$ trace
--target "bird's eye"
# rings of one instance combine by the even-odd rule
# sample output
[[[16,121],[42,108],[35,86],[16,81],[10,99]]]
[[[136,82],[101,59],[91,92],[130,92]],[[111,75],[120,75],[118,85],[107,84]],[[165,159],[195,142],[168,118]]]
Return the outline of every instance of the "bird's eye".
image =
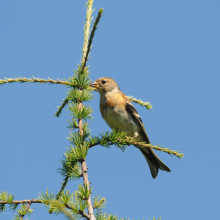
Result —
[[[104,80],[102,80],[102,84],[105,84],[107,82]]]

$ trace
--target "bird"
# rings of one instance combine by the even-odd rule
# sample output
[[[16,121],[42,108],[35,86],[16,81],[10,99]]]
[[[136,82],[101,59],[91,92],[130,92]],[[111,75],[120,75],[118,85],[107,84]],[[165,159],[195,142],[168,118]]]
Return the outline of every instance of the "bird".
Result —
[[[97,89],[100,95],[100,111],[103,118],[107,124],[111,129],[115,129],[117,131],[121,131],[125,132],[128,137],[137,137],[138,134],[138,140],[147,144],[150,144],[150,141],[145,129],[144,125],[137,111],[129,99],[120,89],[116,81],[111,78],[107,77],[102,77],[95,80],[90,86]],[[154,179],[157,177],[159,169],[164,171],[171,172],[168,166],[163,163],[151,148],[143,147],[135,145],[141,152],[145,158],[149,166],[151,174]]]

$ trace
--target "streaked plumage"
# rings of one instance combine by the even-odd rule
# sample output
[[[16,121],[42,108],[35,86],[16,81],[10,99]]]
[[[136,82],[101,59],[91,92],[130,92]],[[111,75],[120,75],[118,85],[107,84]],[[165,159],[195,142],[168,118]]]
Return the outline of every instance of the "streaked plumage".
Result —
[[[150,144],[150,141],[146,132],[142,121],[138,113],[134,107],[131,102],[126,96],[120,89],[116,82],[112,79],[108,77],[103,77],[94,81],[90,86],[97,88],[100,94],[100,108],[101,114],[103,118],[110,128],[113,129],[120,130],[126,132],[128,136],[133,137],[137,133],[139,140]],[[158,168],[164,171],[171,172],[169,168],[160,160],[152,149],[144,147],[136,146],[142,153],[147,161],[153,178],[156,178],[158,173]]]

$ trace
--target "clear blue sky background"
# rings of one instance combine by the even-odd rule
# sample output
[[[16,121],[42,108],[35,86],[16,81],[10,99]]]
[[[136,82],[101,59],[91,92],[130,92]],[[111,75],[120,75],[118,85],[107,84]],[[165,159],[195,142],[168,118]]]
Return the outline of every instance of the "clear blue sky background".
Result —
[[[152,103],[154,108],[150,111],[135,104],[144,123],[151,142],[183,152],[186,156],[181,160],[157,151],[158,156],[171,168],[172,173],[160,172],[155,180],[151,177],[147,163],[141,153],[131,145],[124,154],[113,146],[109,149],[98,146],[90,150],[88,157],[89,177],[93,187],[93,195],[101,195],[107,198],[107,207],[104,211],[133,219],[147,219],[162,216],[162,220],[209,219],[218,219],[220,214],[219,203],[219,191],[220,181],[219,168],[220,140],[219,136],[220,88],[220,24],[220,1],[191,0],[177,1],[172,0],[162,1],[107,1],[95,0],[94,4],[96,16],[99,7],[104,7],[104,13],[95,37],[89,62],[92,80],[104,76],[112,77],[116,80],[124,93]],[[15,193],[15,200],[36,198],[39,192],[48,188],[54,193],[58,193],[61,182],[61,175],[55,170],[61,166],[59,161],[69,145],[67,138],[69,132],[67,120],[71,118],[65,109],[60,118],[53,117],[57,107],[65,97],[67,89],[63,86],[55,85],[26,83],[22,84],[17,83],[0,86],[1,107],[0,111],[1,171],[0,190]],[[85,19],[85,1],[40,0],[36,1],[20,0],[21,1],[9,0],[0,2],[0,78],[21,76],[60,79],[67,78],[72,75],[80,60],[83,37],[83,23]],[[101,117],[99,110],[99,96],[96,92],[95,99],[90,102],[94,110],[91,128],[94,135],[104,131],[110,130]],[[29,219],[66,219],[63,215],[55,216],[49,215],[43,206],[33,205],[34,213]],[[82,180],[69,183],[67,189],[73,192]],[[0,218],[4,220],[11,219],[12,215],[8,209]]]

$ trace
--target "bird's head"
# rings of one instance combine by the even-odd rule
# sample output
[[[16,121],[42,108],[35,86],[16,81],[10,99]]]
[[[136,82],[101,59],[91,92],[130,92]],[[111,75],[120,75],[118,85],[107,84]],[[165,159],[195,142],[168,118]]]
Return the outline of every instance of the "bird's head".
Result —
[[[112,93],[120,91],[120,89],[118,85],[112,78],[106,77],[101,77],[103,78],[99,78],[95,80],[91,85],[90,83],[90,86],[95,88],[99,91],[100,95],[103,95],[110,92],[114,92]]]

